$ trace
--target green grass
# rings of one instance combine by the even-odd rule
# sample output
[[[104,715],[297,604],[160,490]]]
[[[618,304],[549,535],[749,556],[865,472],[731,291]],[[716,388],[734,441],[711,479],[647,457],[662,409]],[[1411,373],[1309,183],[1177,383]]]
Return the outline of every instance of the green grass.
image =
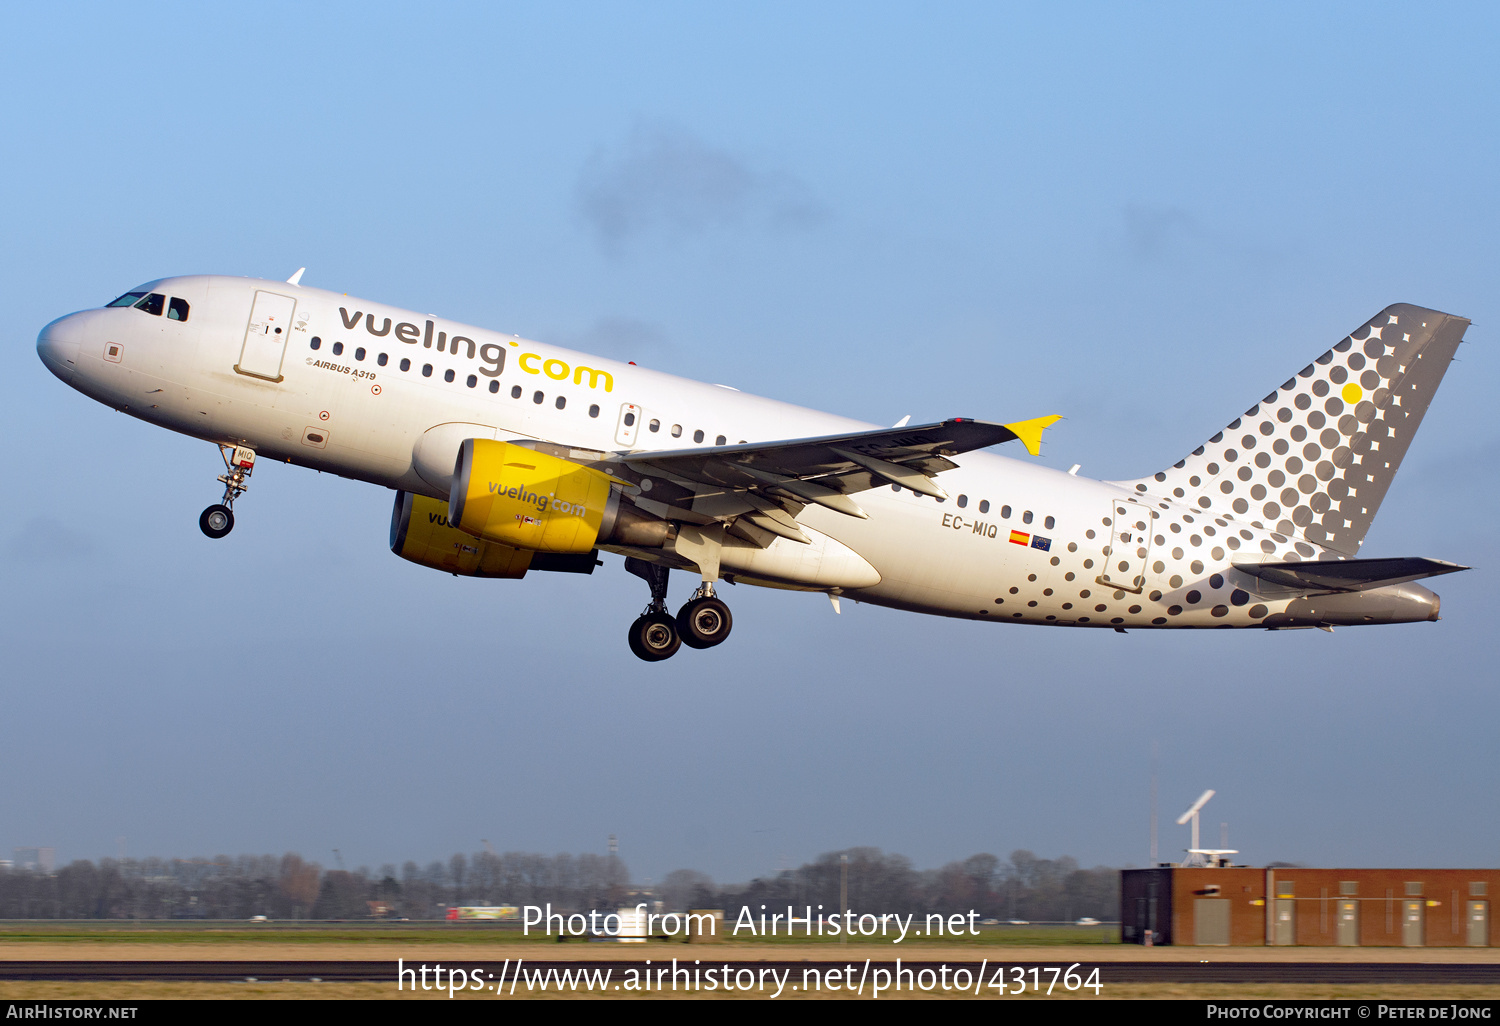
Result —
[[[252,925],[241,921],[12,920],[0,922],[0,942],[15,942],[235,944],[262,942],[298,944],[369,944],[382,942],[490,945],[555,941],[543,933],[523,934],[519,924],[502,923],[382,922],[278,922]],[[904,945],[953,944],[978,947],[1005,946],[1105,945],[1119,943],[1117,928],[1102,926],[1006,926],[982,928],[979,936],[934,937],[926,938],[908,935]],[[725,941],[774,945],[841,945],[839,937],[802,936],[752,937],[745,931],[732,935],[733,920],[725,923]],[[889,943],[900,935],[898,930],[885,936],[849,937],[848,943]],[[588,943],[587,938],[568,938],[566,943],[574,946]]]

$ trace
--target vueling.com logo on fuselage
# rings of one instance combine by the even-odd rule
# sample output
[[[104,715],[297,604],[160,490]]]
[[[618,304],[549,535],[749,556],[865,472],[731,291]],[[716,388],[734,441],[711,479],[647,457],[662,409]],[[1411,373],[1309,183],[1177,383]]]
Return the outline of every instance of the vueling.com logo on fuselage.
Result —
[[[487,483],[489,492],[501,498],[507,498],[534,505],[539,512],[551,511],[567,515],[586,516],[588,511],[585,503],[570,503],[555,496],[531,492],[520,486],[510,487],[492,481]]]
[[[377,328],[375,314],[357,310],[352,313],[340,306],[339,311],[345,330],[355,330],[363,319],[366,331],[371,335],[380,338],[391,336],[405,343],[456,355],[464,353],[468,360],[482,363],[478,373],[491,378],[499,378],[504,368],[507,349],[494,342],[479,344],[465,336],[455,335],[450,338],[448,332],[439,330],[433,320],[425,320],[423,326],[408,322],[392,323],[391,317],[383,317]],[[602,387],[605,392],[612,392],[614,378],[608,371],[581,365],[571,365],[563,360],[525,351],[516,359],[520,369],[525,373],[545,376],[555,381],[571,380],[576,386],[586,382],[591,389]],[[520,342],[510,341],[508,345],[519,348]]]

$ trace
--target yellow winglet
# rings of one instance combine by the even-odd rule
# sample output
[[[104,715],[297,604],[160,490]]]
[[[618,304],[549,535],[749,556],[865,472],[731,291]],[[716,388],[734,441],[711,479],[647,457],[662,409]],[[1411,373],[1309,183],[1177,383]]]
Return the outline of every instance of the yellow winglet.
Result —
[[[1051,415],[1003,425],[1015,435],[1032,455],[1039,455],[1043,431],[1057,421],[1062,419],[1061,415]]]

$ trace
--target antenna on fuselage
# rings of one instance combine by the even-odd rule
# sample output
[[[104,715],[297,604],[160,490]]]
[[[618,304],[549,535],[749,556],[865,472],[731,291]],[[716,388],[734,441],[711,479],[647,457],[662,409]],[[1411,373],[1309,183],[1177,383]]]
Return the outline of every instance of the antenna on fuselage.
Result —
[[[300,285],[300,280],[306,269],[306,266],[298,269],[295,273],[286,280],[288,284],[291,284],[295,286]]]

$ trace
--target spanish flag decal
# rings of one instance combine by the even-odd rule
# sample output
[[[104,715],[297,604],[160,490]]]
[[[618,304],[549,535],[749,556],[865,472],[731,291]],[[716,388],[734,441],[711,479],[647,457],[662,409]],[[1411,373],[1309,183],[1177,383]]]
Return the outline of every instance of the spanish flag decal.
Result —
[[[1014,530],[1010,532],[1009,541],[1014,544],[1025,546],[1029,544],[1030,535],[1026,532],[1016,531]]]

